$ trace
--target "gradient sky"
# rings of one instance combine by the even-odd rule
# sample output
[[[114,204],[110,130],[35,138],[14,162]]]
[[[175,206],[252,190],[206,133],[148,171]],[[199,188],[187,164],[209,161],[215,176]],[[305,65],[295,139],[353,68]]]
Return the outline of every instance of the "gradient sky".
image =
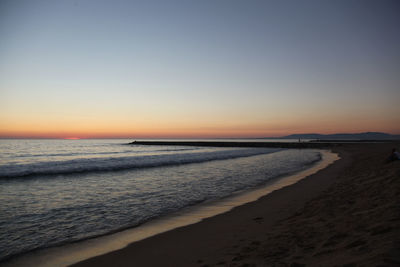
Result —
[[[310,132],[324,133],[378,131],[400,134],[400,1],[375,0],[290,1],[216,0],[183,1],[57,0],[0,0],[0,137],[258,137]]]

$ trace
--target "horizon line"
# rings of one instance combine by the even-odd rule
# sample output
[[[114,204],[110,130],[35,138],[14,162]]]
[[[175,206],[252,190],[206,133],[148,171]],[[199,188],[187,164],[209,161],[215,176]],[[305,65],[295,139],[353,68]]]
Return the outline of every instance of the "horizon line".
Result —
[[[343,132],[327,133],[323,134],[319,133],[295,133],[277,136],[265,136],[253,137],[247,136],[239,137],[227,136],[221,137],[213,136],[215,137],[187,136],[174,136],[170,137],[164,136],[156,137],[152,136],[146,137],[135,137],[119,136],[113,137],[109,136],[97,137],[87,137],[71,136],[57,137],[35,136],[25,136],[27,137],[19,136],[0,136],[0,139],[4,140],[5,139],[43,139],[66,140],[70,140],[93,139],[277,139],[282,138],[289,137],[293,135],[354,135],[372,133],[379,134],[396,135],[400,135],[400,133],[391,133],[375,131],[365,131],[361,132]]]

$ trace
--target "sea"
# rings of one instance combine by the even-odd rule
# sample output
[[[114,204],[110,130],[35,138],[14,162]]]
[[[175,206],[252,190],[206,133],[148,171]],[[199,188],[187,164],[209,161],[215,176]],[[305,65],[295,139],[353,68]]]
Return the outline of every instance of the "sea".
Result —
[[[2,139],[0,146],[0,263],[36,251],[59,246],[113,233],[138,226],[169,214],[204,203],[219,201],[238,193],[248,191],[274,180],[309,168],[321,160],[321,151],[310,149],[201,147],[191,146],[155,146],[131,145],[132,139],[84,139],[78,140],[40,139]]]

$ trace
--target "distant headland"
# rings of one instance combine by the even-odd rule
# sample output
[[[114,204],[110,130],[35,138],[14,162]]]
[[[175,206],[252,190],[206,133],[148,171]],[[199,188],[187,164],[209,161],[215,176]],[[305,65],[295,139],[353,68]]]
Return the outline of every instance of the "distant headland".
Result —
[[[362,133],[347,133],[325,134],[312,133],[298,134],[294,134],[282,137],[277,137],[273,139],[302,139],[325,140],[400,140],[400,135],[394,135],[386,133],[380,132],[364,132]]]

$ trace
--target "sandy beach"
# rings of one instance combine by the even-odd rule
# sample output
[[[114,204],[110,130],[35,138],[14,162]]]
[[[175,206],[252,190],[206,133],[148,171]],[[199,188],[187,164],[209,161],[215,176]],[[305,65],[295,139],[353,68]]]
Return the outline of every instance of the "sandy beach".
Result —
[[[291,186],[283,188],[263,197],[257,201],[240,206],[228,212],[204,220],[199,223],[175,229],[132,244],[125,248],[86,260],[72,266],[399,266],[400,260],[400,161],[386,162],[392,148],[399,147],[399,143],[381,143],[377,144],[348,144],[329,148],[334,152],[338,153],[341,159],[330,166],[310,176]]]
[[[154,0],[150,1],[44,0],[0,0],[0,267],[131,266],[143,267],[280,266],[296,267],[307,266],[400,266],[400,33],[400,0],[217,1],[213,0],[183,1]]]

